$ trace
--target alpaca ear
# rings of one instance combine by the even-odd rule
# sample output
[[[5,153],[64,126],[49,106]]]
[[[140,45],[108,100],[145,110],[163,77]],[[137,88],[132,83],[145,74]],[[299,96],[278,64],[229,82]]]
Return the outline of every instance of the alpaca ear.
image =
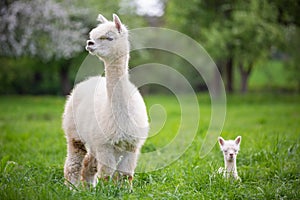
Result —
[[[223,146],[225,142],[223,138],[222,137],[218,137],[218,141],[220,145],[221,148]]]
[[[101,23],[105,23],[109,21],[102,15],[100,13],[97,18],[97,22],[98,21]]]
[[[238,146],[240,144],[241,140],[241,136],[238,136],[235,140],[235,142]]]
[[[113,14],[113,20],[117,29],[120,34],[122,29],[122,24],[120,19],[119,18],[116,14]]]

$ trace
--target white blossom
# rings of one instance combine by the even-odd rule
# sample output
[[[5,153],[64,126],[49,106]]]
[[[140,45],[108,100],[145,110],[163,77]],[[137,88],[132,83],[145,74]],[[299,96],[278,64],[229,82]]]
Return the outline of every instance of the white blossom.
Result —
[[[40,57],[45,60],[65,58],[65,59],[70,58],[75,54],[83,50],[84,45],[88,29],[85,26],[83,21],[86,11],[75,7],[58,3],[53,0],[37,0],[25,1],[20,0],[12,3],[7,7],[0,9],[0,41],[1,45],[0,50],[0,55],[13,56],[19,56],[28,55]]]

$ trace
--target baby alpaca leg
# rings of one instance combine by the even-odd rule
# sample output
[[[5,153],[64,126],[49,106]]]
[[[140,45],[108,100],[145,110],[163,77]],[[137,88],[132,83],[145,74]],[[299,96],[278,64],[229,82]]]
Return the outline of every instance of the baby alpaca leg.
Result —
[[[88,188],[91,185],[96,186],[97,179],[96,181],[95,175],[97,172],[97,161],[95,157],[91,154],[86,154],[86,155],[83,161],[83,164],[81,172],[81,180],[84,185],[87,184]]]
[[[74,185],[76,186],[79,184],[80,180],[80,173],[83,159],[86,154],[86,150],[84,144],[79,140],[75,140],[73,137],[72,139],[68,139],[67,146],[67,156],[64,167],[64,176],[66,180],[66,183],[69,182]]]

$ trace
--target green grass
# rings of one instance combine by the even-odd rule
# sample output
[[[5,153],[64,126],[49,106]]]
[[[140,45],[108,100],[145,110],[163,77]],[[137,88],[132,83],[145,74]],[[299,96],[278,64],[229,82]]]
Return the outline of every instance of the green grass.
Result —
[[[196,136],[191,145],[182,157],[163,169],[148,173],[139,173],[135,175],[134,186],[134,192],[130,193],[127,187],[121,187],[110,182],[100,183],[96,188],[89,190],[80,189],[76,191],[71,191],[64,185],[63,168],[66,150],[65,140],[61,126],[61,115],[63,111],[64,99],[57,97],[0,97],[0,199],[139,199],[300,199],[300,96],[290,95],[271,95],[255,94],[243,96],[228,96],[227,115],[222,135],[225,139],[234,138],[238,135],[242,136],[241,149],[237,161],[238,169],[242,182],[225,181],[216,171],[223,163],[222,155],[217,144],[205,158],[201,159],[198,154],[210,119],[210,102],[207,94],[199,94],[199,102],[201,113],[200,125]],[[165,145],[172,139],[180,121],[180,113],[178,102],[173,98],[166,96],[152,96],[146,98],[147,107],[159,103],[163,105],[167,113],[167,121],[159,133],[148,140],[142,151],[152,151]]]

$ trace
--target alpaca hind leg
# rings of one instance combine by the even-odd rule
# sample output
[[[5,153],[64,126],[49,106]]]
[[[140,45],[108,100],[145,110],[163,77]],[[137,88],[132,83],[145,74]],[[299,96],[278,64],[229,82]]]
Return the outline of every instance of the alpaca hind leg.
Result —
[[[83,164],[81,172],[81,180],[84,185],[85,186],[90,187],[90,185],[94,186],[95,188],[97,181],[97,177],[95,177],[95,175],[97,172],[97,161],[95,157],[91,154],[86,154],[86,155],[83,161]]]
[[[68,150],[67,157],[64,167],[64,175],[66,180],[66,184],[70,183],[76,186],[78,186],[80,182],[80,173],[82,166],[82,162],[87,152],[85,147],[82,141],[73,138],[67,141],[67,152]]]

